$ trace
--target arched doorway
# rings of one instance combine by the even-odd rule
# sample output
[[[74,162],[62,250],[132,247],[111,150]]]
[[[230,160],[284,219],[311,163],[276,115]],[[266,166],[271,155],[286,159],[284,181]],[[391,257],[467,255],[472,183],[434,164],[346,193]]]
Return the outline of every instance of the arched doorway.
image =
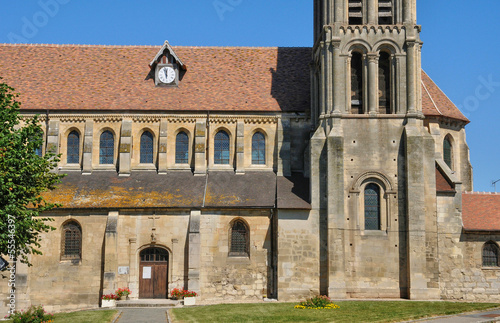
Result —
[[[153,247],[142,250],[140,253],[139,290],[139,298],[146,298],[163,299],[167,298],[168,286],[168,268],[169,254],[167,250],[159,247]]]

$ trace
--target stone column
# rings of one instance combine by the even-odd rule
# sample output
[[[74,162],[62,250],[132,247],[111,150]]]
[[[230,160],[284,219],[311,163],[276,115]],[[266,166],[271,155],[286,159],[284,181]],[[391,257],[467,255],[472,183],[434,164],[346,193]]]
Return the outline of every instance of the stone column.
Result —
[[[119,213],[115,211],[107,213],[108,215],[105,233],[104,252],[104,270],[103,293],[104,294],[114,293],[117,287],[116,284],[116,280],[118,264],[118,242],[117,227],[118,217]]]
[[[59,120],[50,120],[49,123],[47,133],[47,139],[46,152],[49,152],[54,154],[58,154],[59,152]]]
[[[291,176],[291,158],[290,127],[290,120],[285,118],[280,118],[278,121],[278,132],[277,137],[278,141],[277,145],[278,153],[278,167],[277,176]]]
[[[161,174],[166,174],[167,172],[167,135],[168,121],[161,121],[160,124],[159,144],[158,153],[158,173]]]
[[[407,96],[408,94],[407,103],[407,113],[416,113],[416,91],[417,93],[416,85],[417,87],[416,80],[416,55],[415,51],[416,47],[416,42],[412,41],[408,41],[407,44]]]
[[[378,24],[377,13],[378,15],[378,1],[376,0],[368,0],[368,24],[373,25]]]
[[[192,210],[190,215],[189,228],[189,237],[188,248],[189,252],[188,259],[188,289],[194,291],[199,294],[200,292],[200,268],[201,246],[200,229],[200,225],[201,211],[197,210]]]
[[[343,66],[342,62],[342,58],[340,56],[341,52],[340,47],[340,41],[332,42],[333,48],[333,74],[334,78],[333,83],[333,113],[341,114],[344,110],[342,106],[342,101],[343,90],[342,92],[343,76],[344,74],[342,70]]]
[[[348,1],[346,0],[335,0],[335,22],[338,23],[342,24],[347,22],[346,20],[345,7],[346,9],[345,1]]]
[[[403,23],[406,24],[411,24],[413,19],[412,18],[412,0],[403,0]]]
[[[137,266],[138,262],[137,252],[136,254],[137,248],[137,237],[133,237],[129,239],[129,273],[128,277],[129,281],[129,287],[132,291],[133,297],[134,299],[138,299],[139,291],[139,269]]]
[[[195,135],[195,168],[194,175],[205,175],[207,170],[206,146],[207,126],[207,120],[200,120],[196,122]]]
[[[131,160],[132,138],[132,120],[123,120],[121,129],[119,151],[119,176],[130,176],[131,170]]]
[[[237,131],[236,144],[236,174],[244,174],[245,172],[245,163],[244,156],[245,158],[244,149],[244,122],[243,120],[239,120],[238,119],[236,133]]]
[[[83,174],[91,174],[92,170],[92,161],[93,131],[93,127],[94,121],[92,120],[86,120],[85,125],[84,139],[82,165],[83,163]]]
[[[368,65],[368,96],[369,114],[378,114],[378,56],[375,52],[367,55],[369,67]]]

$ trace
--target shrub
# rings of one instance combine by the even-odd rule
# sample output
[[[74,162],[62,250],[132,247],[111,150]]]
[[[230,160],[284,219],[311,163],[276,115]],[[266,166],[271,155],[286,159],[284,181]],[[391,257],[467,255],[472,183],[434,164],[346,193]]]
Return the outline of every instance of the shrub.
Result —
[[[300,303],[293,308],[300,309],[335,309],[340,308],[340,307],[332,302],[329,297],[325,296],[315,296],[315,297],[308,299],[307,300]]]
[[[176,288],[171,291],[171,298],[174,299],[182,299],[185,297],[196,297],[197,295],[197,293],[193,291],[183,290]]]
[[[20,312],[16,311],[12,314],[5,318],[11,319],[15,323],[46,323],[53,322],[54,318],[54,315],[45,311],[41,305],[39,306],[33,306],[29,307],[27,311],[20,310]]]
[[[117,295],[113,294],[106,294],[108,295],[104,295],[100,298],[103,300],[115,300],[119,297]]]
[[[129,288],[120,288],[115,291],[118,299],[121,299],[123,297],[127,298],[126,297],[131,294],[131,292]]]

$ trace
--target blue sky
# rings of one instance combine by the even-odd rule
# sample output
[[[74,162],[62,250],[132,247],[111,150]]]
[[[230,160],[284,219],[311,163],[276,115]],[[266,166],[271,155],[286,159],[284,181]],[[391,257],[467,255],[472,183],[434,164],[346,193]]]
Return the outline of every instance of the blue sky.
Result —
[[[196,46],[312,46],[312,0],[142,0],[34,0],[14,1],[0,0],[2,7],[0,14],[0,43],[26,42],[32,43],[129,45],[161,45],[166,38],[173,45]],[[500,118],[500,64],[498,60],[500,41],[497,30],[500,19],[500,0],[482,0],[477,2],[461,0],[447,1],[420,0],[417,4],[418,10],[418,22],[423,28],[421,37],[424,42],[422,61],[423,68],[472,122],[466,127],[467,139],[471,152],[471,161],[474,168],[474,187],[476,191],[492,191],[491,180],[500,179],[499,161],[500,157],[499,141],[500,131],[498,124]],[[500,181],[497,186],[500,192]]]

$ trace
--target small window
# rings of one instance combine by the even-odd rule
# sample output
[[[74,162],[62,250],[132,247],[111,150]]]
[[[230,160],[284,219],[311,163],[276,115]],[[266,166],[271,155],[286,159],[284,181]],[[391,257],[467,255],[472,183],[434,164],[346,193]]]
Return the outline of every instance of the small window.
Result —
[[[443,157],[445,162],[451,170],[453,168],[452,159],[452,146],[450,141],[449,138],[445,138],[443,144]]]
[[[249,231],[245,223],[240,220],[238,220],[233,223],[231,230],[231,243],[229,256],[233,256],[248,257],[249,255]]]
[[[363,23],[363,7],[362,0],[349,0],[349,25],[362,25]]]
[[[380,230],[381,226],[380,225],[380,189],[378,185],[371,183],[366,186],[364,192],[364,197],[365,219],[365,230]]]
[[[393,17],[392,0],[379,0],[378,3],[378,13],[379,25],[388,25],[393,24]]]
[[[106,130],[101,134],[100,139],[99,162],[100,164],[104,165],[108,164],[112,165],[114,162],[114,137],[112,133],[110,131]]]
[[[381,52],[379,62],[379,108],[379,113],[384,114],[391,114],[391,79],[390,75],[391,71],[391,58],[389,54],[385,52]]]
[[[363,113],[363,68],[362,55],[356,52],[352,54],[351,63],[351,114],[359,114]]]
[[[175,161],[176,164],[184,164],[189,163],[189,139],[188,135],[184,132],[182,131],[177,134],[176,139]]]
[[[230,163],[230,142],[229,135],[224,131],[220,131],[215,135],[214,142],[214,163],[222,165]]]
[[[143,164],[152,164],[153,162],[153,135],[148,131],[144,131],[142,135],[141,134],[140,149],[140,163]]]
[[[261,132],[257,132],[253,135],[252,140],[252,164],[259,165],[265,165],[266,163],[266,148],[265,137]]]
[[[79,162],[79,158],[80,154],[79,150],[80,146],[80,140],[79,133],[76,131],[70,131],[72,132],[68,135],[67,142],[67,163],[70,164],[78,164]]]
[[[62,231],[62,238],[61,259],[66,260],[81,260],[82,235],[81,226],[77,223],[72,221],[64,225]]]
[[[35,148],[35,154],[40,157],[42,157],[42,145],[41,145]]]
[[[482,266],[485,267],[498,267],[499,265],[498,259],[499,249],[497,244],[491,241],[484,244],[482,252]]]
[[[44,135],[42,130],[40,129],[37,130],[35,134],[30,137],[28,141],[33,144],[35,144],[35,141],[38,141],[40,137],[42,141],[43,142],[43,137]],[[43,143],[42,144],[41,144],[38,146],[33,148],[36,155],[40,157],[42,157],[43,153]]]

